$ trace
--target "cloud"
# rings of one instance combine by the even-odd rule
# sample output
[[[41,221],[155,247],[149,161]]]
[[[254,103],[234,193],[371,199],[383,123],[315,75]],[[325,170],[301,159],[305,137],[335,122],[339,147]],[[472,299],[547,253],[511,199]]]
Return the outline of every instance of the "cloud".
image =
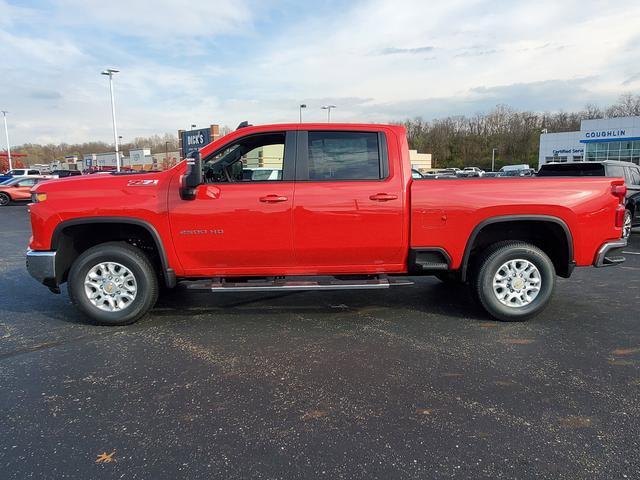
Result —
[[[62,96],[60,92],[49,90],[35,90],[28,94],[30,98],[41,100],[56,100],[62,98]]]
[[[160,39],[168,43],[179,39],[216,36],[232,32],[242,31],[250,28],[254,13],[261,10],[258,3],[247,0],[222,0],[194,2],[185,3],[181,0],[120,0],[98,1],[76,0],[60,0],[60,17],[65,23],[90,24],[93,30],[104,30],[124,36]]]
[[[639,72],[630,76],[622,82],[622,85],[626,85],[624,86],[635,84],[640,82],[640,72]]]
[[[204,2],[117,0],[106,2],[71,0],[33,3],[30,8],[16,7],[0,0],[0,46],[5,64],[10,66],[0,77],[0,105],[11,111],[11,138],[17,142],[111,140],[111,125],[108,86],[100,71],[109,65],[120,69],[114,84],[119,128],[126,139],[154,133],[174,132],[191,124],[217,123],[235,125],[245,118],[253,123],[297,121],[299,103],[308,103],[305,120],[323,121],[327,114],[318,107],[329,102],[338,106],[331,114],[338,121],[391,121],[419,115],[426,118],[478,112],[502,103],[529,110],[569,110],[590,103],[606,104],[620,95],[622,86],[636,87],[639,77],[629,66],[640,62],[640,50],[636,25],[640,24],[640,4],[635,0],[618,0],[617,9],[601,9],[597,0],[542,0],[536,4],[522,0],[450,0],[443,2],[368,0],[328,0],[300,6],[291,0],[213,0]]]
[[[382,49],[379,53],[381,55],[389,55],[408,54],[412,55],[425,53],[433,51],[435,47],[431,46],[421,46],[423,47],[407,48],[402,48],[390,47]]]

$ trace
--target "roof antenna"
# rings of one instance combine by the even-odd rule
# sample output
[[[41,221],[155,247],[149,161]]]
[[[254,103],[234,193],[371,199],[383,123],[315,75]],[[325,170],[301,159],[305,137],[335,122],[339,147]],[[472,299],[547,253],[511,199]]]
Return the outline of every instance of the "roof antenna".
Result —
[[[237,130],[248,127],[253,126],[248,123],[248,121],[242,121],[238,126],[236,130]]]

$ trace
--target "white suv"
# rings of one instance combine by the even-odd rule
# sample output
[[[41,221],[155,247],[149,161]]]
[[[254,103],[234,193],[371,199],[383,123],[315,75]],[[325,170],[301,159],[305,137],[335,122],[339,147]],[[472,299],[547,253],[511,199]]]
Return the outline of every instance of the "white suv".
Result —
[[[15,177],[26,176],[40,176],[41,174],[40,170],[34,169],[13,169],[6,173],[8,174]]]

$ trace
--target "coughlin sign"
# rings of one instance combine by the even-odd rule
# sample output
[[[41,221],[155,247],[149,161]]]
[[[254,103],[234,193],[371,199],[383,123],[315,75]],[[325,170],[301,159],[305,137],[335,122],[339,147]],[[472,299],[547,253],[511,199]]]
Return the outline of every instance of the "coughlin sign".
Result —
[[[612,130],[605,130],[591,131],[585,132],[585,138],[588,139],[611,138],[621,138],[626,136],[626,129],[614,129]]]

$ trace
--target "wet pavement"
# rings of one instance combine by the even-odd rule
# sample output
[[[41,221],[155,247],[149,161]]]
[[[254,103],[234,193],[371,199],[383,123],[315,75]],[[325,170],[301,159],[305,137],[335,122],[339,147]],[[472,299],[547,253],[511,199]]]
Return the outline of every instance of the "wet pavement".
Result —
[[[30,232],[25,205],[0,208],[0,465],[2,478],[151,478],[380,479],[443,478],[640,478],[640,233],[632,240],[624,266],[607,269],[577,269],[571,280],[560,279],[553,303],[542,315],[523,324],[502,324],[489,319],[472,301],[467,291],[425,277],[414,286],[378,291],[211,295],[173,292],[161,299],[150,315],[133,326],[109,328],[85,324],[65,294],[54,295],[29,277],[24,267],[24,253]]]

